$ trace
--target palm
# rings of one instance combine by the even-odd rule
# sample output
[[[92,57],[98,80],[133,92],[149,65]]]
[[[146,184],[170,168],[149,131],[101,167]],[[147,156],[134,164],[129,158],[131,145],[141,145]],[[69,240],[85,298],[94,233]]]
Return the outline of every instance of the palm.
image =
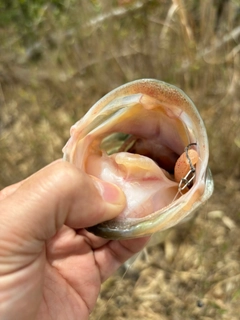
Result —
[[[47,262],[44,283],[43,296],[38,319],[59,319],[79,319],[80,314],[82,319],[88,319],[89,314],[94,307],[100,288],[102,282],[126,259],[132,255],[135,250],[134,243],[140,245],[139,240],[129,240],[130,250],[126,249],[124,245],[125,241],[121,243],[116,241],[109,241],[96,237],[85,230],[82,230],[77,233],[68,227],[64,226],[52,240],[47,245]],[[118,261],[115,257],[119,252],[114,253],[114,246],[118,252],[120,249],[124,258],[120,256]]]
[[[46,252],[47,256],[47,260],[43,293],[43,298],[40,310],[39,319],[68,319],[79,319],[80,314],[82,319],[87,318],[96,301],[99,291],[101,283],[101,274],[95,260],[94,252],[88,240],[85,235],[78,234],[73,230],[67,227],[63,227],[53,239],[48,243]],[[99,239],[99,245],[107,241]]]

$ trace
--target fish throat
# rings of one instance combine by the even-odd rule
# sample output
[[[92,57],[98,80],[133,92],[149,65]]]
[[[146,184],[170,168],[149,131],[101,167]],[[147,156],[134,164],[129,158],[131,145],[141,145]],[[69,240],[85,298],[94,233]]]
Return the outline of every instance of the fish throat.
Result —
[[[175,152],[167,147],[162,145],[155,141],[136,136],[123,133],[114,133],[104,139],[101,144],[101,149],[107,152],[108,156],[109,155],[119,152],[128,152],[133,154],[137,154],[148,157],[154,161],[158,166],[172,174],[174,173],[174,167],[179,155]]]

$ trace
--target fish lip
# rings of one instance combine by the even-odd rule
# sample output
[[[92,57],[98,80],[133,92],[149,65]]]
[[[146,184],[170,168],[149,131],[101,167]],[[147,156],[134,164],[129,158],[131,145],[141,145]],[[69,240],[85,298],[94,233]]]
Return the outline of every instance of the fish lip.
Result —
[[[187,216],[194,211],[204,202],[210,197],[213,191],[213,182],[210,171],[207,167],[208,159],[208,142],[206,134],[206,130],[202,120],[194,104],[188,96],[180,89],[174,86],[158,80],[152,79],[139,79],[118,88],[109,93],[97,102],[92,108],[93,109],[108,103],[114,99],[123,90],[128,91],[128,89],[137,93],[142,92],[142,90],[137,88],[144,88],[145,92],[152,91],[155,95],[160,86],[162,91],[163,99],[168,104],[168,98],[165,99],[164,93],[165,95],[173,94],[173,100],[180,101],[180,105],[185,103],[191,106],[191,112],[187,114],[183,112],[178,115],[182,121],[190,126],[196,125],[199,129],[198,135],[203,135],[202,140],[203,143],[199,146],[202,157],[202,163],[197,173],[197,177],[199,185],[195,184],[195,188],[190,189],[188,196],[196,194],[194,192],[195,190],[197,195],[198,188],[202,187],[202,192],[200,198],[198,194],[198,200],[193,203],[193,208],[184,216]],[[179,204],[175,204],[169,208],[169,206],[159,214],[159,219],[152,219],[148,217],[143,221],[129,224],[129,220],[121,223],[111,220],[92,227],[88,228],[89,231],[104,238],[111,239],[127,239],[145,236],[151,234],[157,230],[164,230],[178,223],[183,218],[181,217],[173,223],[171,221],[171,217],[176,216],[176,211],[180,211],[184,204],[183,202]],[[69,146],[65,147],[64,158],[71,162],[71,158],[68,153]],[[160,225],[166,217],[167,214],[169,217],[165,222],[161,228]],[[191,130],[196,130],[192,127]]]

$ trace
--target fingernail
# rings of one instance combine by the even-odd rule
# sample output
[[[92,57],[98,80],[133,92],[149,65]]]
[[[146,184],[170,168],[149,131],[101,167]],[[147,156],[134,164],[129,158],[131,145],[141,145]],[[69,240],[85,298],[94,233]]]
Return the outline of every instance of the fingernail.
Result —
[[[99,191],[100,194],[104,201],[105,201],[112,204],[119,205],[123,205],[125,202],[125,196],[121,189],[115,185],[102,180],[99,180],[95,178],[93,180],[95,185]]]

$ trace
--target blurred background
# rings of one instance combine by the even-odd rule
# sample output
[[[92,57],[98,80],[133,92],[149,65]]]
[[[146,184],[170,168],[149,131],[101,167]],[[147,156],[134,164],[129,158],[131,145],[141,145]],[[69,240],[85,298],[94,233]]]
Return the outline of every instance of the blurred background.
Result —
[[[69,128],[99,99],[111,90],[129,81],[142,78],[156,78],[178,86],[193,100],[206,124],[210,146],[210,165],[215,181],[215,192],[213,196],[192,221],[170,231],[163,242],[152,246],[125,272],[123,268],[104,284],[95,310],[90,319],[154,319],[167,320],[190,319],[239,319],[240,309],[240,244],[239,240],[240,224],[240,0],[144,0],[140,1],[122,0],[111,1],[97,0],[0,0],[0,188],[21,180],[50,162],[63,156],[61,150],[69,136]]]

